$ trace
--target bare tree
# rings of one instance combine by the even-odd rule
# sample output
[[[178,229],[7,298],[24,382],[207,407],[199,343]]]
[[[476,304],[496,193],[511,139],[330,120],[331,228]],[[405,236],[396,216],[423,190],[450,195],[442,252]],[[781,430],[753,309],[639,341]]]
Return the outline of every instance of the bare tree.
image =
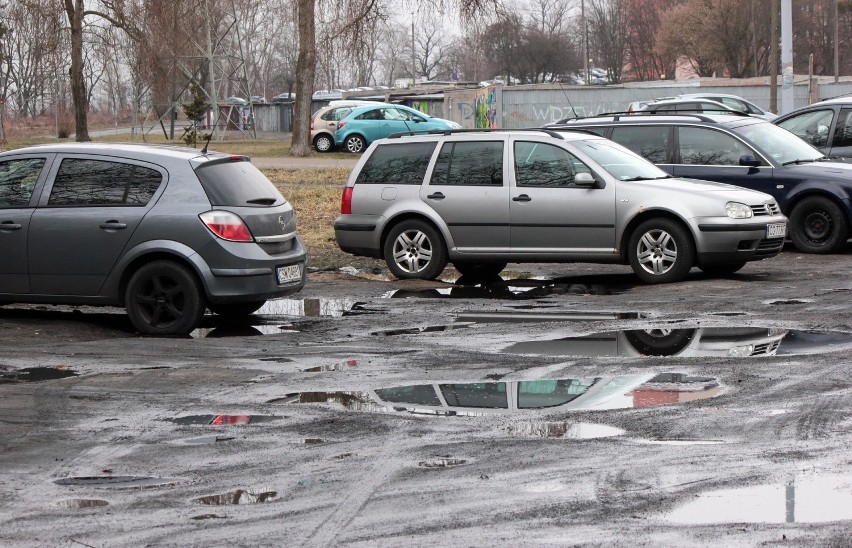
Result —
[[[587,7],[590,36],[590,47],[594,53],[594,58],[606,69],[609,82],[616,83],[621,82],[622,71],[626,60],[628,35],[625,8],[625,0],[589,0]]]

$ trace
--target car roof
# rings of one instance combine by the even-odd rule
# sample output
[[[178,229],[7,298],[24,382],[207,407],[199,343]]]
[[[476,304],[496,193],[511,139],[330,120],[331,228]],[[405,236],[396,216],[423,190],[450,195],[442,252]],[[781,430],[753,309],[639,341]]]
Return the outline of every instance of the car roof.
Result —
[[[723,113],[688,113],[666,112],[662,114],[645,111],[639,111],[632,113],[627,112],[597,115],[585,118],[569,119],[547,127],[551,129],[558,129],[563,125],[592,125],[625,124],[638,124],[671,123],[675,122],[703,124],[728,125],[734,122],[759,123],[768,121],[758,118],[740,114],[733,110],[731,114]]]
[[[719,97],[735,98],[736,99],[747,100],[742,97],[738,95],[732,94],[723,93],[707,92],[700,92],[696,93],[682,94],[677,97],[682,98],[694,98]]]
[[[584,130],[582,128],[560,127],[548,128],[525,128],[503,129],[484,128],[472,129],[467,128],[461,129],[434,130],[426,132],[405,132],[392,134],[385,140],[390,140],[405,137],[416,137],[432,139],[448,136],[455,136],[468,135],[472,138],[481,137],[488,134],[517,136],[528,136],[536,134],[541,137],[547,136],[567,141],[590,140],[588,139],[603,140],[604,138],[590,131]]]
[[[692,98],[683,98],[665,99],[652,102],[647,105],[647,107],[652,107],[660,105],[698,103],[721,107],[722,110],[729,111],[734,110],[721,103],[710,99],[699,97]]]
[[[167,158],[185,160],[192,160],[206,157],[211,160],[231,156],[223,153],[211,152],[205,155],[199,149],[169,145],[137,144],[133,143],[68,142],[70,143],[55,143],[31,146],[15,149],[2,153],[3,156],[14,154],[63,153],[96,154],[121,157],[136,156],[141,158],[143,156]]]

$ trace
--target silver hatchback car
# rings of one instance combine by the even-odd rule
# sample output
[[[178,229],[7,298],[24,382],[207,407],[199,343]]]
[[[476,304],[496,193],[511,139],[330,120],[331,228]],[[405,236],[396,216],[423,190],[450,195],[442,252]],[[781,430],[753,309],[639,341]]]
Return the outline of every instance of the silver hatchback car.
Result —
[[[339,248],[353,254],[384,258],[391,272],[398,278],[436,278],[450,261],[461,274],[497,274],[510,262],[577,262],[630,264],[636,275],[647,284],[681,281],[694,265],[711,274],[732,274],[750,261],[778,255],[783,245],[788,221],[770,195],[719,183],[674,178],[630,150],[604,138],[585,132],[538,130],[458,131],[395,136],[373,143],[354,169],[343,192],[341,213],[334,225]]]
[[[198,325],[206,308],[220,315],[241,316],[255,312],[266,300],[300,291],[305,282],[306,252],[296,233],[295,211],[273,184],[244,157],[202,152],[183,148],[89,143],[48,145],[18,149],[0,155],[0,305],[12,302],[125,306],[134,328],[145,334],[171,335],[188,333]]]

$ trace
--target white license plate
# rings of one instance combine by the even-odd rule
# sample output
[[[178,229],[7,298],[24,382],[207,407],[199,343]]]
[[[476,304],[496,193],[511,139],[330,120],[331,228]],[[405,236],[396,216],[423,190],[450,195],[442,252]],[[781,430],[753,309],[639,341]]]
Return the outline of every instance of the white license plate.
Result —
[[[783,238],[786,234],[786,223],[767,224],[766,233],[766,238]]]
[[[276,269],[277,282],[280,284],[288,283],[301,280],[302,276],[302,264],[294,264],[296,265],[281,266]]]

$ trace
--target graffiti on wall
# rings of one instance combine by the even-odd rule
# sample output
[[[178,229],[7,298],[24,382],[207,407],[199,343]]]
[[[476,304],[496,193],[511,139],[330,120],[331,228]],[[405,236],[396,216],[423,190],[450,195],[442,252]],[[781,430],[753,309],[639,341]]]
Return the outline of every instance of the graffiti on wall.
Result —
[[[496,91],[496,86],[490,85],[477,91],[475,98],[474,108],[475,116],[475,128],[497,128]]]
[[[598,115],[605,113],[623,110],[619,105],[612,103],[599,103],[589,107],[578,105],[574,106],[562,104],[545,104],[511,105],[517,107],[513,110],[510,105],[504,113],[504,125],[511,128],[524,127],[531,125],[540,125],[555,122],[565,118],[580,118]]]

